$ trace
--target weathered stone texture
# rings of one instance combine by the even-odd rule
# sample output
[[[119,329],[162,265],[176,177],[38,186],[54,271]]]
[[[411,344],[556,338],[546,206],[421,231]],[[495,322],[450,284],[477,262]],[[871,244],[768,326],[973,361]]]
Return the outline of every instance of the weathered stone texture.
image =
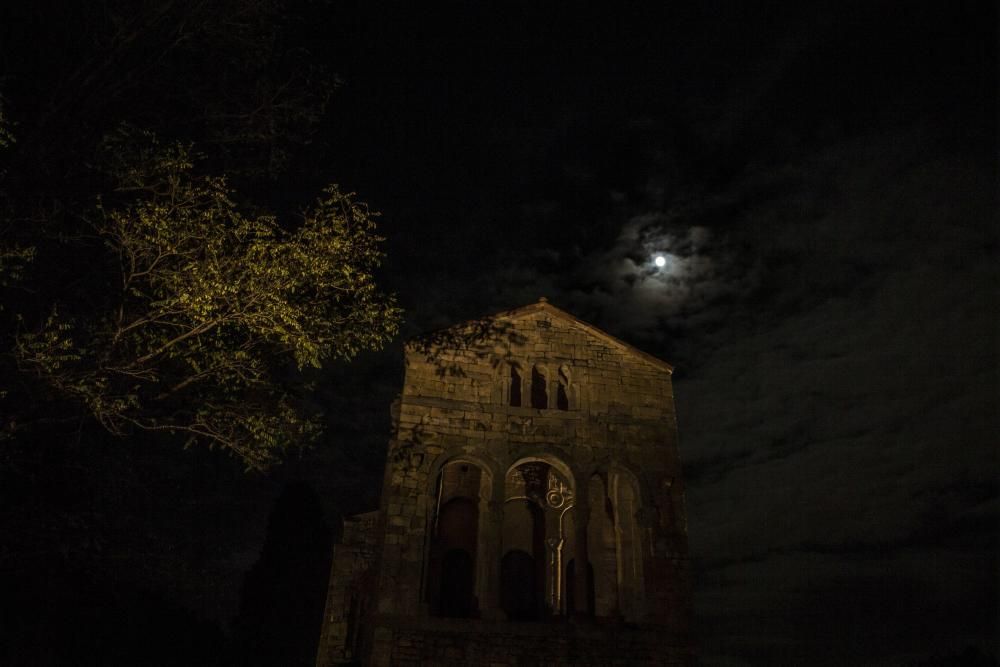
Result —
[[[562,665],[577,664],[685,664],[690,604],[682,478],[680,473],[670,367],[543,302],[483,320],[462,325],[407,344],[404,390],[393,408],[394,433],[389,445],[381,508],[372,525],[378,563],[362,558],[346,542],[336,553],[319,667],[348,661],[360,650],[368,664]],[[359,572],[371,572],[374,588],[363,618],[348,619],[344,590],[358,590]],[[504,620],[518,615],[516,597],[535,624]],[[364,636],[351,635],[355,626],[364,626]],[[520,587],[519,598],[502,589]]]
[[[506,622],[460,621],[449,619],[435,619],[431,622],[399,620],[377,631],[374,663],[396,666],[438,665],[448,667],[630,667],[637,665],[664,667],[678,667],[690,664],[691,656],[682,644],[672,643],[668,636],[646,629],[566,624],[557,626]]]
[[[317,663],[318,667],[349,663],[357,658],[357,649],[364,646],[361,621],[365,614],[362,608],[367,600],[371,600],[374,592],[374,574],[372,567],[376,560],[378,512],[370,512],[345,520],[341,541],[334,549],[326,608],[320,638]]]

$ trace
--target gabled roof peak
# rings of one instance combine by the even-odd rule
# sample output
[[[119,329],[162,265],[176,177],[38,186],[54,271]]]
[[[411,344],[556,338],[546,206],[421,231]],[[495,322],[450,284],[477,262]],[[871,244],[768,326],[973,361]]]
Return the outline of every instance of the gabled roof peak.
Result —
[[[416,336],[406,341],[405,346],[408,350],[418,350],[429,354],[433,349],[454,347],[465,348],[480,344],[486,339],[501,335],[510,335],[491,323],[500,319],[515,320],[535,314],[542,313],[568,322],[610,345],[638,358],[655,367],[668,373],[674,372],[672,365],[631,345],[551,304],[545,297],[541,297],[538,302],[454,324],[450,326]]]
[[[631,345],[551,304],[546,297],[540,297],[537,302],[487,316],[491,319],[502,318],[515,319],[538,313],[544,313],[568,321],[610,344],[644,360],[648,363],[669,373],[673,372],[672,365]]]

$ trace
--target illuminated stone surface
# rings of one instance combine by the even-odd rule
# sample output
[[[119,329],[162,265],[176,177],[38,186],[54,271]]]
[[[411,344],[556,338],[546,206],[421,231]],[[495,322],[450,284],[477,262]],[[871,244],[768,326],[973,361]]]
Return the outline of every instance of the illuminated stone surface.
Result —
[[[380,510],[349,519],[335,552],[317,667],[349,663],[382,665],[689,665],[690,586],[682,480],[680,474],[670,366],[623,343],[543,301],[429,335],[407,344],[404,389],[392,409],[393,423]]]

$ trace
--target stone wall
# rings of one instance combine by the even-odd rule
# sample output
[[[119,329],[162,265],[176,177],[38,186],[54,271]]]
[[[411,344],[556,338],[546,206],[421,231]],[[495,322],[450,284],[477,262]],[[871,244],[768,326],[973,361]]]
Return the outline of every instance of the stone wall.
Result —
[[[674,641],[662,632],[622,627],[602,627],[594,625],[566,623],[558,626],[518,623],[503,623],[441,619],[415,621],[385,620],[377,631],[371,664],[404,667],[427,665],[447,667],[678,667],[691,664],[692,655],[681,640]]]
[[[322,667],[350,663],[361,658],[358,654],[366,652],[366,625],[369,614],[365,604],[371,604],[374,594],[374,565],[377,559],[379,512],[370,512],[358,516],[345,518],[340,544],[335,545],[326,606],[319,644],[317,667]]]

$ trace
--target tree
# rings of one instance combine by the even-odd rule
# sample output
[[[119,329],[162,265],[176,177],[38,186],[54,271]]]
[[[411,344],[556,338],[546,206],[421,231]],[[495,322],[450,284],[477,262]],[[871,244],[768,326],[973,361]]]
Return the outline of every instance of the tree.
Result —
[[[293,385],[305,367],[320,367],[326,360],[349,360],[362,350],[377,348],[395,336],[400,312],[392,297],[379,291],[373,275],[381,260],[374,220],[377,215],[332,184],[295,225],[283,226],[273,216],[244,214],[234,202],[224,178],[197,174],[191,147],[178,143],[161,144],[152,134],[125,127],[105,142],[104,158],[114,188],[85,217],[91,232],[80,240],[98,274],[106,276],[98,297],[90,293],[86,309],[56,299],[42,322],[16,334],[14,352],[19,369],[31,374],[56,395],[84,408],[110,432],[121,435],[139,431],[167,432],[230,450],[252,468],[267,468],[287,447],[309,441],[317,432],[317,419],[305,411]]]
[[[293,667],[314,664],[328,585],[331,559],[331,532],[319,497],[307,483],[295,482],[284,486],[271,511],[263,544],[259,558],[244,578],[238,615],[235,619],[232,664]]]
[[[323,389],[327,376],[311,369],[380,345],[394,334],[400,311],[373,281],[381,256],[374,226],[377,216],[345,189],[321,189],[312,142],[338,80],[323,68],[331,8],[311,0],[107,0],[98,7],[41,1],[0,7],[0,361],[0,589],[13,593],[0,600],[0,615],[19,619],[0,640],[0,656],[61,665],[67,655],[107,664],[136,664],[152,633],[180,637],[174,650],[156,652],[157,664],[208,664],[219,637],[203,628],[203,600],[222,601],[237,559],[215,558],[218,551],[250,548],[234,527],[253,522],[242,503],[280,474],[246,477],[205,447],[179,457],[179,441],[206,443],[231,452],[248,467],[264,468],[288,447],[316,437],[319,418],[310,380]],[[39,627],[73,627],[66,645],[53,646]],[[300,215],[304,191],[322,195]]]
[[[0,376],[0,439],[60,421],[74,432],[81,410],[117,436],[142,431],[176,435],[230,449],[252,468],[267,467],[289,444],[307,442],[317,433],[317,416],[306,409],[308,384],[300,370],[381,345],[395,333],[399,312],[392,299],[376,290],[373,274],[380,260],[373,212],[333,185],[298,222],[267,212],[282,189],[279,177],[295,183],[294,155],[310,142],[337,82],[315,59],[314,5],[285,0],[159,1],[110,0],[99,13],[59,6],[61,21],[44,2],[7,8],[5,40],[13,58],[4,84],[18,113],[16,145],[0,110],[0,190],[14,195],[0,198]],[[184,142],[163,140],[133,127],[151,128]]]

